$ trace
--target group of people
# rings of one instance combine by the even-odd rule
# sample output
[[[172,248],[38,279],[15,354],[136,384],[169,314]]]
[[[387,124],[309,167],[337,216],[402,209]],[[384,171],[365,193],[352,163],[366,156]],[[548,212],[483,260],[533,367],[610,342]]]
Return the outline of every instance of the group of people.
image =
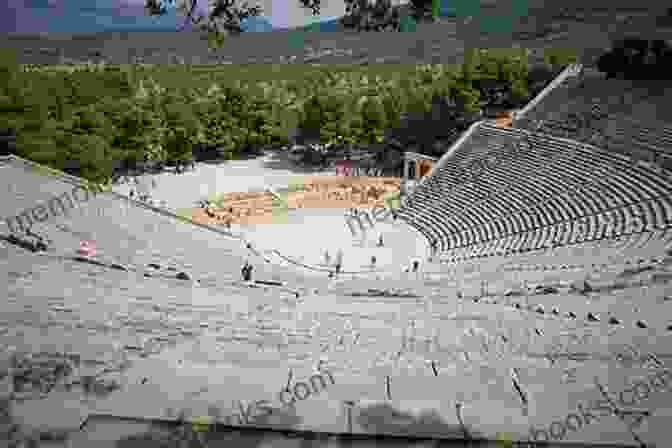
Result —
[[[412,268],[412,272],[415,273],[418,271],[420,262],[418,260],[414,260],[411,267],[407,267],[404,271],[406,273],[408,273]]]
[[[334,271],[330,271],[329,278],[333,278],[335,274],[339,274],[342,267],[342,263],[343,253],[341,249],[337,252],[336,259],[334,265]],[[324,257],[324,265],[329,266],[331,261],[331,258],[328,250],[325,250]],[[377,243],[377,247],[384,247],[383,235],[379,234],[378,242]],[[371,267],[374,268],[377,262],[377,258],[375,255],[371,257]]]
[[[333,278],[336,275],[340,273],[342,266],[342,262],[343,254],[342,250],[339,249],[337,253],[334,265],[334,271],[330,271],[329,278]],[[325,261],[325,265],[330,266],[331,258],[328,251],[326,249],[324,256]]]
[[[25,230],[26,236],[30,237],[30,239],[23,238],[18,236],[14,234],[10,234],[6,239],[10,243],[17,245],[33,252],[43,252],[48,250],[48,244],[50,241],[40,235],[32,232],[29,228]]]

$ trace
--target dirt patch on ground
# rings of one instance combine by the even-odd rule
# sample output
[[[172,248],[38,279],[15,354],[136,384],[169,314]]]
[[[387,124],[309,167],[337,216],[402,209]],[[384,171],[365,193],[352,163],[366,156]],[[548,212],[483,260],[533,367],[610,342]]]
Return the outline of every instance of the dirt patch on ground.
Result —
[[[376,206],[383,207],[385,194],[399,191],[401,179],[392,177],[338,176],[306,176],[286,190],[282,189],[277,192],[285,198],[287,208],[371,208]],[[208,209],[194,208],[190,210],[191,218],[198,223],[209,224],[252,224],[271,223],[283,213],[282,203],[269,192],[235,192],[219,195],[216,199],[215,204]]]

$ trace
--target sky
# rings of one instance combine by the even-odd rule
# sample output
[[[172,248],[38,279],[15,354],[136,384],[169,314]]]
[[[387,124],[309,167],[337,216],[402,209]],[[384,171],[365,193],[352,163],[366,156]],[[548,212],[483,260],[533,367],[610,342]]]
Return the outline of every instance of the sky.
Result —
[[[147,16],[144,12],[144,0],[0,0],[0,32],[20,32],[27,33],[50,32],[93,32],[113,29],[142,30],[153,29],[161,31],[176,29],[184,22],[184,16],[176,12],[174,8],[170,8],[165,17]],[[298,0],[258,0],[249,4],[260,4],[263,10],[262,15],[276,28],[300,27],[314,22],[333,19],[345,15],[345,6],[343,0],[322,0],[321,16],[314,16],[299,6]],[[198,0],[198,9],[204,12],[209,0]]]

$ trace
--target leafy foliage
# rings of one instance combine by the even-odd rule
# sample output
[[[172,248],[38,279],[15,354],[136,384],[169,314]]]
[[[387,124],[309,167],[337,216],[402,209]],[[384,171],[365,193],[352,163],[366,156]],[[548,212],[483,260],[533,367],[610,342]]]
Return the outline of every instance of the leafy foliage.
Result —
[[[629,37],[614,42],[612,49],[599,57],[596,65],[600,71],[606,74],[607,78],[620,77],[627,79],[670,79],[670,67],[672,63],[672,48],[663,40],[648,40],[637,37]]]
[[[42,68],[12,65],[11,58],[3,59],[0,69],[4,82],[0,91],[0,128],[16,129],[18,155],[102,184],[121,169],[153,164],[190,161],[198,144],[215,146],[220,157],[230,158],[257,152],[260,146],[298,142],[408,146],[418,144],[423,152],[434,154],[441,149],[433,146],[438,139],[451,139],[478,117],[482,108],[490,104],[520,107],[529,97],[529,92],[540,88],[544,77],[537,72],[532,89],[526,60],[515,50],[473,51],[465,66],[420,65],[411,67],[361,68],[331,66],[263,78],[241,66],[235,74],[230,67],[193,67],[149,66]]]
[[[416,20],[420,20],[424,19],[427,20],[432,14],[432,10],[433,0],[409,0],[412,6],[413,12],[413,16]]]
[[[181,29],[186,29],[188,24],[192,24],[206,34],[209,48],[220,48],[224,42],[224,36],[231,35],[239,35],[244,32],[242,22],[248,18],[258,16],[264,11],[258,5],[252,6],[246,2],[238,5],[235,0],[211,0],[207,15],[197,14],[195,10],[197,0],[177,0],[177,9],[185,15],[185,21]],[[344,27],[361,31],[409,30],[414,27],[408,21],[409,15],[401,11],[409,8],[397,6],[392,7],[391,0],[345,0],[346,8],[346,15],[340,22]],[[432,0],[410,0],[410,15],[417,20],[427,21],[432,19]],[[167,13],[167,6],[176,4],[176,0],[145,0],[145,10],[150,15],[161,15]],[[321,6],[321,0],[299,0],[299,5],[316,16],[320,14]]]

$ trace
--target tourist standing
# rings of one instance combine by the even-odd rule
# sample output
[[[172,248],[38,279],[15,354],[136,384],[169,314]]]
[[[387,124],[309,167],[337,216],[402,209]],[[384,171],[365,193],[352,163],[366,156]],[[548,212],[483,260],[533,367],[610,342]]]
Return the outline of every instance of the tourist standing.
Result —
[[[330,262],[330,256],[328,250],[325,250],[324,257],[325,261],[325,265],[328,266]]]
[[[383,241],[383,237],[382,232],[380,235],[379,233],[378,243],[378,247],[383,247],[384,245]]]
[[[247,282],[251,281],[252,267],[249,263],[247,260],[241,270],[243,280]]]
[[[336,256],[335,268],[336,274],[339,274],[341,270],[342,266],[343,257],[343,253],[341,249],[339,249]]]

